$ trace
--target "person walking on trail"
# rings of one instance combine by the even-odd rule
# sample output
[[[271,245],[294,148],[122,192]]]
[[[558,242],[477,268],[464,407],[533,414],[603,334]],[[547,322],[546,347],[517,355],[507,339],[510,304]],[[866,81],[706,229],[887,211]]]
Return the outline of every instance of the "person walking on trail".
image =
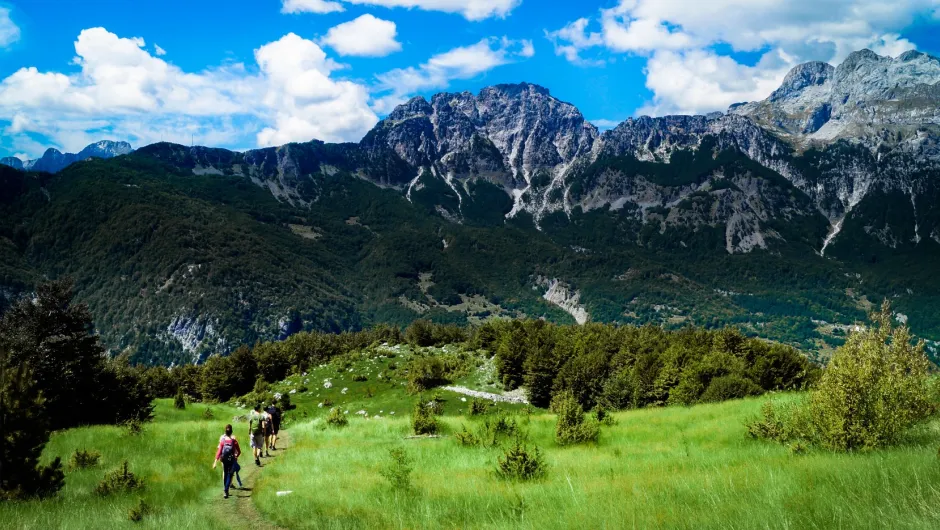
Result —
[[[232,425],[228,424],[225,428],[225,432],[220,441],[212,467],[214,469],[221,460],[223,467],[223,484],[224,498],[229,498],[229,491],[235,466],[240,452],[240,448],[237,441],[232,436]]]
[[[234,477],[238,484],[239,489],[243,488],[243,484],[240,478],[240,470],[241,468],[237,458],[241,455],[239,450],[239,455],[236,456],[233,466],[233,470]],[[224,433],[220,438],[219,443],[222,443],[226,436]],[[235,441],[236,445],[238,444],[237,437],[236,439],[233,434],[231,437]]]
[[[271,446],[273,434],[273,417],[266,408],[262,413],[264,425],[264,436],[265,456],[270,457],[269,450]]]
[[[260,459],[264,445],[264,438],[265,434],[263,416],[260,404],[257,404],[249,416],[249,429],[250,445],[253,451],[256,466],[261,466]]]
[[[272,416],[272,429],[270,438],[271,438],[270,444],[271,450],[276,450],[276,446],[281,420],[281,412],[276,403],[272,403],[267,412]]]

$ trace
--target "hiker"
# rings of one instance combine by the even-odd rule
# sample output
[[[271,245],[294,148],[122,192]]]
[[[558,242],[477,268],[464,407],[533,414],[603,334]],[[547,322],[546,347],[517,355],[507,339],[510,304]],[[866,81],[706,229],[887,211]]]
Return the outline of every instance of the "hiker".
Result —
[[[231,484],[234,468],[237,462],[237,459],[240,454],[240,448],[237,441],[232,436],[232,425],[228,424],[225,428],[225,432],[220,441],[212,468],[215,469],[220,460],[223,465],[223,480],[224,498],[229,498],[229,491]]]
[[[269,450],[271,446],[273,434],[273,418],[269,411],[272,406],[273,408],[273,403],[266,409],[262,412],[264,427],[264,438],[265,456],[270,457]]]
[[[276,450],[276,446],[281,420],[281,412],[276,403],[272,403],[267,412],[271,415],[272,419],[271,443],[270,444],[271,450]]]
[[[238,457],[240,456],[240,449],[239,454],[236,455],[232,470],[235,478],[238,484],[238,489],[243,488],[243,484],[240,478],[240,472],[241,468],[238,462]],[[227,434],[223,434],[220,438],[219,443],[221,444],[225,438]],[[231,438],[235,440],[236,446],[238,443],[238,439],[231,434]]]
[[[249,429],[250,445],[253,450],[254,457],[256,466],[261,466],[260,459],[264,445],[264,438],[265,434],[263,416],[260,404],[256,404],[249,416]]]

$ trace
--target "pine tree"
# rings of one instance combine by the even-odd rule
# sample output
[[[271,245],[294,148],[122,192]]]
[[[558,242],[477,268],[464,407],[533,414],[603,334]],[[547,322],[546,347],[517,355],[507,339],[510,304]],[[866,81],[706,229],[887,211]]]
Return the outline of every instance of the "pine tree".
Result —
[[[61,462],[58,457],[50,465],[40,466],[39,461],[42,451],[49,438],[48,422],[44,414],[44,401],[33,376],[25,363],[11,364],[12,358],[0,349],[0,499],[19,499],[33,497],[44,497],[53,495],[63,486],[64,478]]]

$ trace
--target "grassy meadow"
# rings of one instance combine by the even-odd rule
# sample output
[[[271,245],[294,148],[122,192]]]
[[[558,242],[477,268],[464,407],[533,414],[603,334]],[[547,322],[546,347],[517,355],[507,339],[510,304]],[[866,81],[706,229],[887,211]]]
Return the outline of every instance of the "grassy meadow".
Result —
[[[145,425],[142,435],[129,435],[126,428],[113,426],[84,427],[54,433],[44,451],[44,459],[62,458],[66,473],[65,486],[56,497],[49,500],[0,503],[0,527],[15,529],[57,528],[61,529],[112,528],[126,526],[145,528],[201,529],[228,528],[217,515],[217,500],[221,495],[221,471],[210,469],[215,448],[223,428],[239,412],[235,408],[223,405],[191,404],[184,410],[175,410],[171,399],[157,400],[154,421]],[[100,497],[93,491],[106,472],[120,467],[123,460],[128,460],[131,472],[144,479],[145,487],[138,492]],[[101,461],[95,468],[68,470],[68,459],[78,449],[101,452]],[[129,521],[128,512],[141,498],[155,510],[138,523]],[[214,419],[204,418],[206,408],[212,409]],[[244,433],[237,433],[238,437],[248,443]]]
[[[821,451],[798,455],[783,446],[747,438],[744,423],[757,414],[765,397],[707,405],[640,410],[616,414],[616,425],[603,428],[599,444],[559,448],[554,441],[554,415],[536,414],[523,421],[531,442],[543,449],[550,470],[543,480],[527,483],[507,482],[494,475],[501,450],[459,446],[454,438],[404,439],[411,432],[407,418],[373,420],[353,419],[346,429],[327,428],[320,419],[292,428],[292,450],[279,465],[264,472],[254,499],[263,515],[282,526],[292,528],[770,528],[940,528],[940,464],[937,460],[938,423],[930,424],[911,437],[904,447],[865,454],[837,454]],[[394,490],[379,473],[391,448],[404,447],[414,461],[413,488],[409,491]],[[480,420],[452,416],[443,420],[445,435]],[[290,495],[278,497],[275,490],[292,490]]]
[[[349,355],[292,375],[271,387],[272,392],[289,395],[295,407],[284,420],[290,444],[257,473],[250,499],[221,500],[220,470],[211,470],[212,455],[224,425],[247,411],[238,398],[228,405],[190,404],[178,411],[170,399],[156,400],[155,418],[135,437],[119,426],[86,427],[53,433],[43,459],[62,457],[65,467],[76,449],[99,450],[102,462],[91,469],[67,470],[65,488],[53,499],[0,503],[0,527],[16,529],[51,528],[248,528],[266,521],[283,528],[686,528],[690,529],[815,528],[940,528],[940,419],[917,428],[897,448],[841,454],[814,448],[802,453],[776,443],[751,439],[745,427],[767,399],[798,400],[802,394],[788,393],[686,407],[649,408],[615,413],[613,425],[602,426],[598,443],[561,447],[554,440],[556,416],[542,409],[504,404],[489,409],[512,415],[532,446],[541,449],[548,469],[543,478],[529,482],[508,481],[496,476],[497,462],[506,447],[464,447],[454,435],[465,427],[475,430],[488,416],[467,416],[470,398],[438,388],[425,393],[423,399],[438,398],[443,405],[439,438],[412,438],[410,415],[417,397],[407,392],[403,368],[416,353],[406,346]],[[461,358],[465,369],[453,377],[453,384],[493,393],[499,387],[493,361],[484,353],[445,347],[420,353]],[[97,482],[125,459],[146,484],[144,490],[102,497],[93,493]],[[396,490],[380,472],[390,461],[389,450],[401,447],[412,461],[411,488]],[[333,406],[347,412],[350,424],[342,429],[329,426],[324,419]],[[142,499],[155,510],[138,522],[129,521],[128,512]],[[236,434],[248,452],[245,423],[235,423]],[[203,415],[211,407],[213,419]]]

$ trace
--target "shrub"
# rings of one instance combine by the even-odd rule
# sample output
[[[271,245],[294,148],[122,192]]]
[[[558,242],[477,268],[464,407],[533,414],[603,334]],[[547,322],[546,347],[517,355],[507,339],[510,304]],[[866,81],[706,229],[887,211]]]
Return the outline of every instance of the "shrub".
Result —
[[[875,448],[894,444],[906,430],[925,419],[934,412],[934,404],[930,402],[933,391],[929,378],[929,362],[925,355],[923,342],[912,346],[912,338],[907,327],[893,328],[890,307],[886,300],[879,312],[871,316],[872,323],[867,329],[850,334],[845,344],[836,351],[810,398],[812,415],[821,443],[828,448],[842,451],[863,448]]]
[[[437,433],[438,429],[437,420],[428,404],[424,403],[422,399],[419,399],[414,406],[412,418],[412,424],[415,435],[432,435]]]
[[[211,420],[214,419],[214,414],[211,408],[210,407],[206,407],[203,412],[203,418],[207,420]]]
[[[140,436],[144,431],[143,425],[141,421],[134,419],[128,421],[124,423],[125,429],[125,434],[128,436]]]
[[[596,442],[599,436],[599,423],[593,418],[586,418],[582,407],[571,392],[562,392],[553,402],[553,407],[558,415],[556,427],[556,440],[559,445],[566,445],[591,442]]]
[[[130,472],[128,463],[125,459],[121,467],[106,474],[104,478],[95,488],[95,493],[99,495],[104,496],[144,488],[143,481],[137,477],[134,473]]]
[[[455,438],[460,445],[469,447],[473,446],[477,446],[481,444],[481,441],[479,437],[471,431],[465,426],[462,426],[462,430],[455,433]]]
[[[407,388],[410,393],[419,393],[440,385],[446,383],[444,376],[445,367],[443,362],[438,356],[430,356],[428,357],[415,357],[408,365],[408,386]]]
[[[344,427],[348,425],[348,419],[346,415],[338,408],[332,408],[326,420],[327,424],[334,427],[339,428]]]
[[[153,511],[149,504],[148,504],[142,499],[140,499],[137,505],[131,508],[128,515],[129,520],[134,522],[138,522],[142,521],[145,516],[151,514]]]
[[[480,399],[474,398],[470,400],[468,407],[468,416],[474,416],[483,415],[487,413],[489,405],[486,401]]]
[[[513,443],[498,460],[497,474],[504,479],[524,481],[539,479],[546,474],[546,465],[540,450],[536,446],[530,450],[524,442],[523,436],[518,435]]]
[[[712,379],[708,387],[699,399],[702,402],[719,402],[734,399],[738,399],[763,393],[763,389],[751,380],[737,375],[726,375]]]
[[[389,459],[379,472],[390,484],[394,489],[410,489],[412,485],[411,482],[411,474],[413,470],[413,463],[411,459],[403,448],[394,448],[389,450]]]
[[[357,374],[353,375],[352,380],[354,382],[364,382],[368,381],[368,377],[362,374]]]
[[[600,424],[609,426],[614,425],[615,421],[614,417],[609,413],[603,405],[599,404],[594,408],[594,416],[597,422]]]
[[[851,333],[844,345],[838,348],[806,402],[784,406],[766,403],[760,417],[747,426],[750,436],[783,442],[805,440],[836,451],[879,448],[897,443],[905,431],[936,412],[935,387],[929,379],[929,362],[924,354],[923,342],[914,345],[907,327],[893,328],[890,306],[885,302],[879,312],[871,315],[871,325],[866,329]]]
[[[84,469],[97,466],[100,461],[101,455],[98,451],[76,450],[71,457],[69,464],[70,469]]]
[[[186,407],[185,397],[181,386],[177,392],[174,399],[174,408],[182,410]]]

